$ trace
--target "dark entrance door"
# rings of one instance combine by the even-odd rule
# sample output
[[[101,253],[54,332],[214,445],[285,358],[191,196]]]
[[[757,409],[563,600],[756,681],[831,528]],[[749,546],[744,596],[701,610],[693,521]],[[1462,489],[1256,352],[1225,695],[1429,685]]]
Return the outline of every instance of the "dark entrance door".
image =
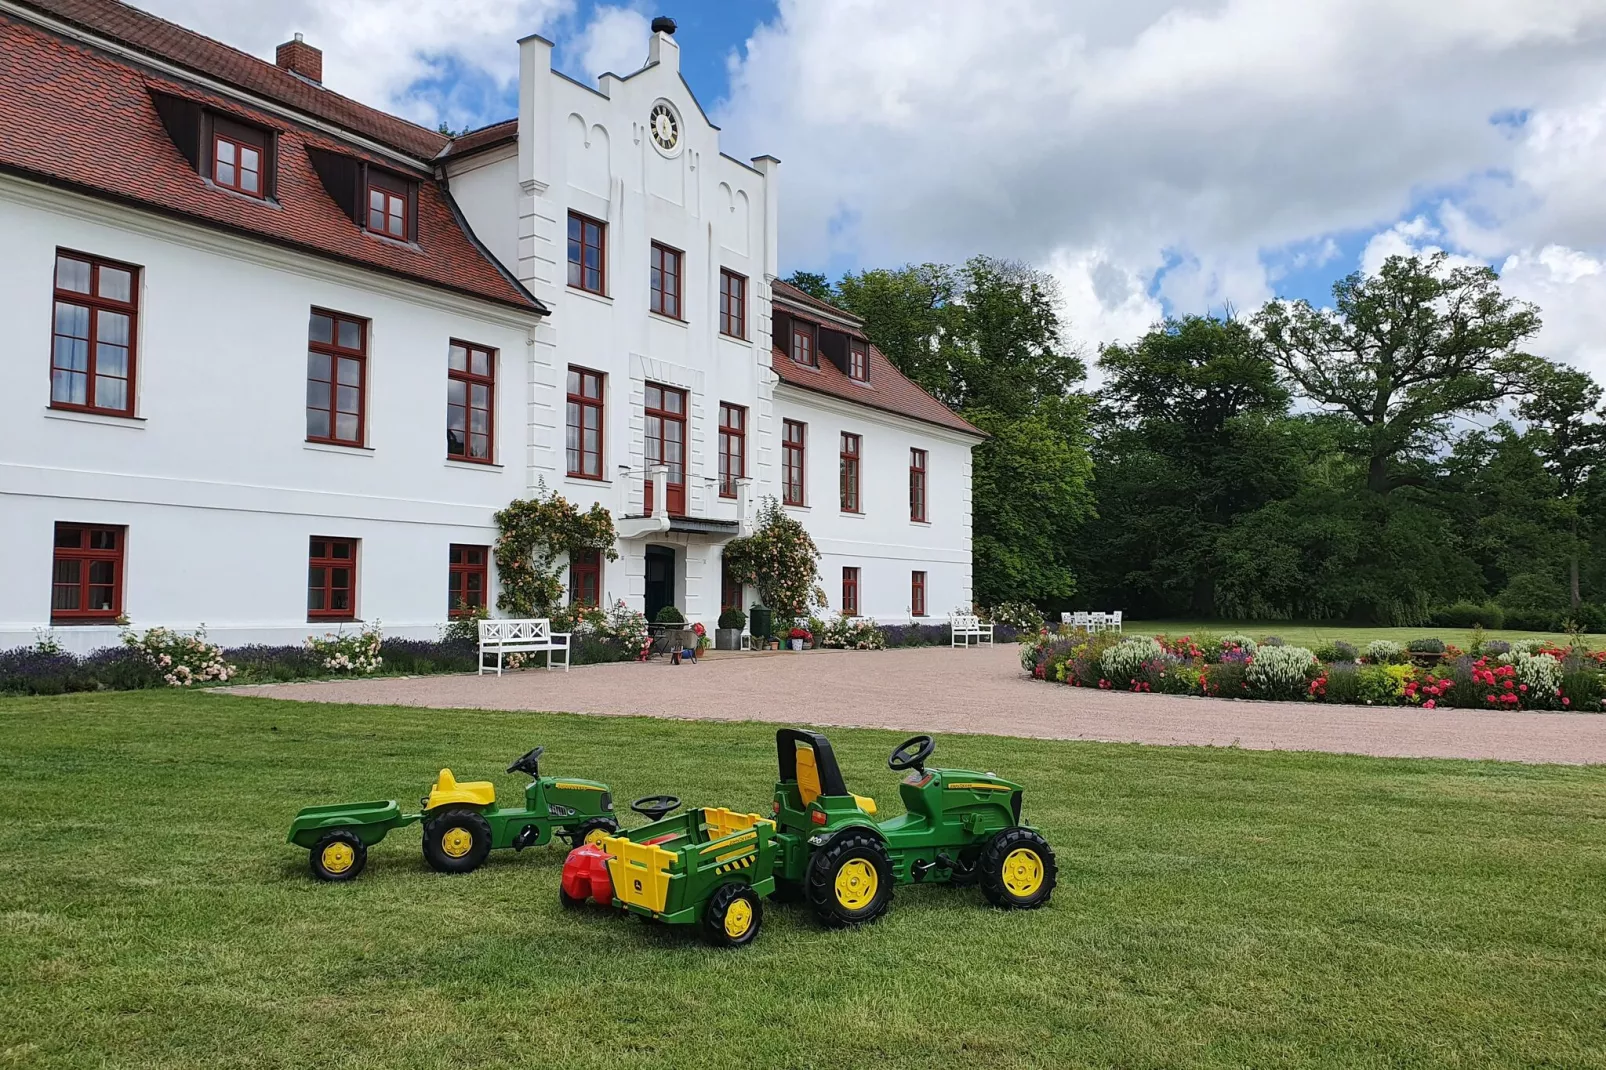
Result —
[[[659,611],[666,606],[675,604],[675,551],[670,547],[648,546],[645,550],[645,612],[648,622],[654,622]]]

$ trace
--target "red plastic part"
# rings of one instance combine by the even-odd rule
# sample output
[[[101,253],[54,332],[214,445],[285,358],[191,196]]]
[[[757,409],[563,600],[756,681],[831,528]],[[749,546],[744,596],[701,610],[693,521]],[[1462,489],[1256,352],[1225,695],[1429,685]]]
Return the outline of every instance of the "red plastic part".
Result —
[[[600,846],[582,845],[573,849],[566,858],[562,872],[561,883],[566,894],[577,900],[592,899],[605,905],[611,905],[613,898],[612,887],[607,865],[608,855]]]

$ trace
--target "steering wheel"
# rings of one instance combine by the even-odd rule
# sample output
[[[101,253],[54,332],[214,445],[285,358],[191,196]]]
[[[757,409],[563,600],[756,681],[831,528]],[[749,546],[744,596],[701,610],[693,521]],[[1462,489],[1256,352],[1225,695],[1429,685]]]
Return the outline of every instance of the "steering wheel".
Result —
[[[640,798],[631,803],[631,809],[643,815],[650,821],[655,822],[662,819],[667,814],[680,807],[682,801],[677,797],[670,795],[654,795]]]
[[[538,762],[544,752],[544,746],[537,746],[508,766],[507,773],[524,772],[533,777],[538,776]]]
[[[902,771],[913,768],[924,773],[924,763],[935,751],[935,741],[930,735],[917,735],[904,742],[894,750],[888,760],[888,768],[894,771]]]

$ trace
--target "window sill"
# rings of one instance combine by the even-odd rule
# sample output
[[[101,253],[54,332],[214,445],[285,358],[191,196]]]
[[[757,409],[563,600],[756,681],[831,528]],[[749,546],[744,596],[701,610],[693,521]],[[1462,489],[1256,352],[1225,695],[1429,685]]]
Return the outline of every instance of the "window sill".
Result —
[[[649,316],[654,320],[660,321],[683,328],[689,328],[689,321],[681,318],[662,313],[649,309]]]
[[[719,337],[737,344],[748,345],[752,345],[752,339],[743,336],[730,334],[720,330]]]
[[[866,515],[862,510],[858,511],[850,510],[840,510],[840,515],[844,517],[861,520],[865,519]]]
[[[466,460],[450,457],[446,457],[443,462],[444,467],[458,469],[486,471],[499,471],[503,469],[504,465],[488,462]]]
[[[911,519],[910,524],[914,526],[926,527],[928,528],[932,526],[932,522],[928,520],[917,520]]]
[[[303,443],[304,449],[311,451],[334,453],[357,457],[364,457],[371,458],[376,452],[372,447],[362,447],[309,441]]]
[[[50,628],[70,627],[75,628],[100,627],[111,628],[119,627],[117,619],[112,617],[104,618],[70,618],[66,619],[52,618],[50,622]]]
[[[604,487],[611,486],[613,481],[599,477],[572,475],[565,475],[565,482],[584,487]]]
[[[791,510],[807,512],[812,510],[809,505],[787,504],[783,504],[783,508]]]
[[[310,625],[340,625],[354,623],[363,623],[362,618],[352,617],[309,617],[306,622]]]
[[[597,293],[569,283],[565,289],[568,293],[611,306],[614,302],[610,295]]]
[[[48,407],[43,411],[46,418],[57,419],[142,430],[145,429],[146,418],[132,415],[121,416],[52,407]]]

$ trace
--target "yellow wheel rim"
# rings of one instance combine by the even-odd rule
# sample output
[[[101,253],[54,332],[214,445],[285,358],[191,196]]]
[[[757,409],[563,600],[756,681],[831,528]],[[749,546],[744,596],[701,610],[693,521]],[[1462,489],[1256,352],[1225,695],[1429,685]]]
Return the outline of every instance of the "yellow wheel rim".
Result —
[[[584,836],[583,841],[586,845],[600,846],[611,833],[606,829],[598,828],[589,832]]]
[[[734,939],[742,937],[752,928],[753,912],[751,904],[746,899],[736,899],[728,906],[723,922],[724,934]]]
[[[339,874],[344,873],[351,869],[355,861],[355,852],[351,846],[343,842],[335,842],[327,845],[321,850],[320,860],[322,867],[331,874]]]
[[[1033,849],[1019,848],[1009,853],[1004,860],[1002,867],[1002,882],[1006,890],[1013,896],[1019,898],[1029,898],[1040,890],[1044,883],[1044,867],[1040,857]]]
[[[839,904],[849,910],[862,910],[875,900],[879,882],[879,876],[873,864],[864,859],[853,859],[841,865],[835,880],[835,893]]]
[[[472,848],[474,841],[473,834],[467,829],[460,827],[454,827],[443,834],[441,838],[441,850],[448,856],[452,858],[460,858],[465,856]]]

